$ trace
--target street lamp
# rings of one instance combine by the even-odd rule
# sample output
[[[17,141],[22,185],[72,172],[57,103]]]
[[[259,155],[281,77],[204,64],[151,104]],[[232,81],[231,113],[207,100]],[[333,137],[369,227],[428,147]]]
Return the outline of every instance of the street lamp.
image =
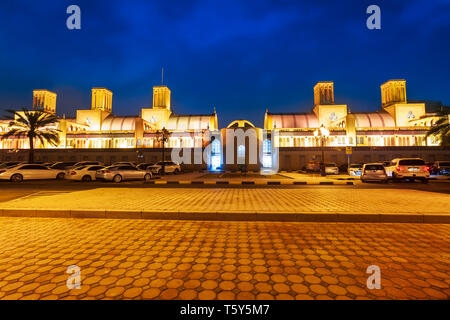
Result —
[[[315,137],[319,137],[321,142],[320,147],[321,145],[321,151],[322,155],[321,160],[322,160],[320,166],[321,175],[324,176],[325,176],[325,170],[324,151],[324,141],[329,135],[329,130],[322,124],[319,128],[314,131],[314,135]]]
[[[162,170],[161,175],[164,175],[165,173],[165,144],[168,139],[169,134],[170,134],[168,130],[164,127],[163,126],[162,130],[158,130],[156,133],[161,135],[161,137],[157,138],[159,139],[157,140],[162,142]]]

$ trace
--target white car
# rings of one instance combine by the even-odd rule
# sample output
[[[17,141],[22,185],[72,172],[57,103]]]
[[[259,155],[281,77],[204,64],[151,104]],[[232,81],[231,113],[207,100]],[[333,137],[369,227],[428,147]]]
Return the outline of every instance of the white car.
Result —
[[[339,174],[339,170],[338,166],[334,163],[325,163],[325,174]]]
[[[164,161],[164,172],[166,173],[170,173],[177,174],[181,172],[181,166],[178,164],[172,161]],[[150,171],[155,174],[161,175],[162,173],[163,162],[161,161],[162,162],[157,162],[156,164],[147,167],[147,171]]]
[[[144,170],[140,170],[134,166],[122,165],[124,166],[112,166],[106,167],[97,171],[95,175],[96,179],[106,181],[112,181],[116,183],[119,183],[123,181],[132,180],[139,180],[150,181],[152,178],[152,173]]]
[[[70,170],[66,177],[68,180],[81,181],[90,182],[88,181],[96,180],[96,171],[104,168],[104,166],[96,165],[87,165],[89,166],[84,166],[73,168],[75,169]]]
[[[94,165],[103,166],[105,165],[101,162],[97,161],[81,161],[83,162],[78,162],[76,163],[72,166],[71,167],[67,167],[65,171],[67,175],[70,171],[79,167],[87,166],[90,165]]]
[[[348,168],[348,175],[353,176],[359,176],[361,175],[361,171],[363,166],[362,164],[351,164]]]
[[[13,182],[21,182],[24,180],[44,180],[55,179],[60,180],[64,179],[65,175],[64,170],[59,170],[51,169],[43,165],[37,164],[21,164],[16,166],[8,168],[0,169],[0,180],[9,180]]]
[[[428,182],[430,175],[430,168],[426,164],[424,160],[419,158],[399,158],[391,161],[388,167],[385,167],[386,172],[388,177],[392,178],[393,181],[397,181],[401,179],[414,180],[420,180],[424,183]]]

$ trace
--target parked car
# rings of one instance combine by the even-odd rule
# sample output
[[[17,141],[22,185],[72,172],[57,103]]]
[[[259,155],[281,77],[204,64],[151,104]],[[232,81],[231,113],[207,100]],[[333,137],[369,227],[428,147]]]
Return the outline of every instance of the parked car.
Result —
[[[429,168],[426,164],[424,160],[419,158],[399,158],[391,161],[390,165],[387,167],[385,167],[388,177],[392,178],[393,181],[397,181],[402,179],[413,180],[420,180],[424,183],[428,182],[430,175]]]
[[[381,181],[387,183],[388,181],[388,177],[386,173],[385,166],[384,168],[383,163],[369,163],[363,165],[361,171],[361,180],[362,182],[366,182],[370,180],[373,181]]]
[[[97,161],[84,161],[82,162],[76,162],[73,166],[66,168],[66,174],[67,174],[73,169],[84,166],[93,165],[103,166],[105,165],[101,162]]]
[[[137,164],[134,162],[115,162],[117,163],[113,163],[112,166],[116,166],[127,165],[135,166],[136,168]]]
[[[178,164],[174,162],[170,161],[164,161],[164,172],[166,173],[170,173],[177,174],[181,172],[181,166]],[[162,173],[163,162],[161,161],[162,162],[157,162],[156,164],[147,167],[147,171],[149,171],[156,174],[161,175]]]
[[[63,170],[67,170],[67,169],[72,167],[78,162],[57,162],[50,166],[50,168],[54,169]]]
[[[87,166],[81,166],[71,170],[69,172],[66,176],[67,179],[77,181],[83,181],[88,182],[94,180],[96,180],[96,172],[104,168],[104,166],[94,165],[89,165]]]
[[[443,175],[447,176],[450,175],[450,161],[437,161],[431,166],[430,171],[430,173],[434,175]]]
[[[80,166],[94,165],[98,165],[102,166],[105,165],[101,162],[97,161],[84,161],[80,162],[76,162],[73,166],[72,168],[74,168]]]
[[[15,182],[22,182],[23,180],[27,180],[56,179],[60,180],[64,179],[65,172],[61,170],[51,169],[43,165],[39,164],[21,164],[19,165],[2,169],[0,169],[0,179],[5,180],[9,180]]]
[[[143,180],[148,181],[152,179],[152,173],[149,171],[140,170],[134,166],[126,165],[122,166],[110,166],[96,171],[95,177],[97,180],[112,181],[119,183],[123,181],[130,180]]]
[[[137,167],[138,169],[143,170],[147,170],[148,167],[151,166],[155,165],[155,163],[140,163],[142,164],[138,164]]]
[[[13,167],[17,165],[21,164],[23,163],[18,161],[15,161],[11,162],[5,162],[0,165],[0,169],[8,168]]]
[[[309,172],[319,172],[320,170],[320,162],[316,161],[308,161],[308,163],[306,165],[306,171]]]
[[[361,170],[363,166],[362,164],[351,164],[347,171],[350,176],[360,176],[361,174]]]
[[[334,163],[325,163],[325,174],[339,174],[339,170],[338,166]]]

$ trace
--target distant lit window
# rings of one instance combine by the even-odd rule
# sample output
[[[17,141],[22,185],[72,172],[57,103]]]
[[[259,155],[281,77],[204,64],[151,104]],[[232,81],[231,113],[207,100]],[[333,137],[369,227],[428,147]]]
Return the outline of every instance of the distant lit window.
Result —
[[[214,140],[212,143],[212,153],[214,154],[218,154],[222,153],[220,151],[220,142],[218,140]]]
[[[263,146],[263,152],[266,153],[271,153],[271,140],[267,139],[265,141],[264,139]]]
[[[239,145],[238,148],[238,157],[241,158],[245,158],[245,146],[243,145]]]

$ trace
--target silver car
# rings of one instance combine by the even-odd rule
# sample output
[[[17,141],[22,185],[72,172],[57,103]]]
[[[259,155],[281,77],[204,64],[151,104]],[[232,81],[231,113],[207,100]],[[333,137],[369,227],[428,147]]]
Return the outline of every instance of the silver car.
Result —
[[[366,182],[370,180],[373,181],[381,181],[387,183],[388,181],[388,177],[386,173],[386,171],[382,163],[367,163],[369,164],[364,164],[361,171],[361,180],[362,182]]]
[[[134,166],[128,165],[123,165],[119,166],[113,166],[107,167],[97,171],[95,175],[96,180],[113,181],[119,183],[123,181],[132,180],[143,180],[148,181],[152,179],[152,173],[144,170],[140,170]]]

